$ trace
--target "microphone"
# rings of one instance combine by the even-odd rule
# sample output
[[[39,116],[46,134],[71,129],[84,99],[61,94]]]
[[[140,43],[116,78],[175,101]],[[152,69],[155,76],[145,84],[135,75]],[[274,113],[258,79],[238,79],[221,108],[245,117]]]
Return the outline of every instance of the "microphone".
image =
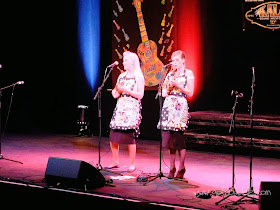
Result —
[[[111,68],[120,64],[118,63],[120,62],[116,61],[115,62],[111,64],[108,66],[107,67],[107,68]]]
[[[235,95],[237,97],[242,98],[244,96],[243,93],[239,93],[238,91],[232,90],[231,92],[231,96]]]
[[[24,81],[19,81],[15,83],[15,85],[19,85],[24,84]]]
[[[167,67],[174,64],[174,62],[170,62],[169,64],[164,65],[164,67]]]

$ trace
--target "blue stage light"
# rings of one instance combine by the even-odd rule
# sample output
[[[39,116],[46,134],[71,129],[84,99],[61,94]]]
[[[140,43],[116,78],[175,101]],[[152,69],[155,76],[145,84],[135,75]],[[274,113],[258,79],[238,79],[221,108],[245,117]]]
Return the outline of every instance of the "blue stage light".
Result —
[[[100,0],[77,0],[78,6],[78,40],[80,56],[82,63],[82,67],[85,73],[88,82],[92,90],[93,90],[98,82],[99,75],[100,59]]]

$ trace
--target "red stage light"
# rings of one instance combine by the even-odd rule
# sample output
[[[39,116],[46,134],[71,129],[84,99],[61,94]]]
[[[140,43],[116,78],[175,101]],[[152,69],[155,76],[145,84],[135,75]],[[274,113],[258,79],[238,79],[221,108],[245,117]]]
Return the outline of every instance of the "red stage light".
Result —
[[[200,0],[185,0],[183,1],[177,0],[175,6],[176,4],[176,10],[174,20],[176,30],[174,31],[176,34],[177,48],[185,52],[186,58],[186,68],[187,68],[193,71],[195,78],[195,87],[193,96],[188,100],[194,100],[194,98],[198,96],[198,94],[202,87],[203,82],[202,79],[202,61],[201,42],[201,38],[200,15]]]

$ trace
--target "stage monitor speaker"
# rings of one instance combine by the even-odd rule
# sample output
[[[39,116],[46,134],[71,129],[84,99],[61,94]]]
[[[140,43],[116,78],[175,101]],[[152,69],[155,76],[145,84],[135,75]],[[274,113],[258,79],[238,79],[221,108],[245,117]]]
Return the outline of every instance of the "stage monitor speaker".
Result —
[[[260,186],[259,199],[259,209],[265,210],[266,209],[273,209],[279,206],[280,200],[280,182],[261,182]]]
[[[86,189],[91,189],[101,187],[105,185],[105,180],[102,174],[94,167],[88,163],[80,160],[66,159],[63,158],[49,157],[45,174],[45,179],[48,186],[53,186],[58,187],[67,188]]]

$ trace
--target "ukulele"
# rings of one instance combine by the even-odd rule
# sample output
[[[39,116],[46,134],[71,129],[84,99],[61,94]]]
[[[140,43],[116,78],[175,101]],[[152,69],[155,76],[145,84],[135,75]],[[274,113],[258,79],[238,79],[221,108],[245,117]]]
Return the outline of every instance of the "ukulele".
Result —
[[[124,58],[123,57],[118,51],[116,48],[115,50],[119,58],[120,59]]]
[[[116,3],[118,7],[119,12],[121,13],[123,10],[123,9],[119,3],[118,0],[116,0]]]
[[[167,51],[167,52],[171,52],[173,43],[175,42],[172,40],[170,45],[168,46]]]
[[[146,29],[142,12],[141,7],[141,1],[143,0],[133,0],[133,3],[136,9],[139,26],[142,42],[138,47],[137,49],[137,53],[141,61],[141,68],[143,72],[145,80],[145,86],[154,86],[158,85],[161,80],[165,77],[165,72],[161,71],[163,67],[163,63],[161,62],[157,56],[157,46],[155,42],[151,40],[148,39],[148,37]]]
[[[173,12],[174,6],[175,5],[173,5],[169,13],[168,12],[168,17],[171,18]]]
[[[172,36],[171,35],[172,30],[174,26],[172,23],[171,26],[169,30],[166,35],[168,37]]]
[[[166,20],[165,22],[166,14],[164,14],[164,16],[162,20],[161,25],[163,28],[165,25]]]
[[[160,44],[162,44],[163,38],[163,36],[165,32],[162,32],[162,34],[158,42]]]
[[[124,35],[126,41],[128,41],[130,38],[123,28],[122,27],[122,31]]]
[[[120,31],[120,26],[117,24],[115,20],[113,20],[113,22],[115,25],[118,31],[119,29]]]

